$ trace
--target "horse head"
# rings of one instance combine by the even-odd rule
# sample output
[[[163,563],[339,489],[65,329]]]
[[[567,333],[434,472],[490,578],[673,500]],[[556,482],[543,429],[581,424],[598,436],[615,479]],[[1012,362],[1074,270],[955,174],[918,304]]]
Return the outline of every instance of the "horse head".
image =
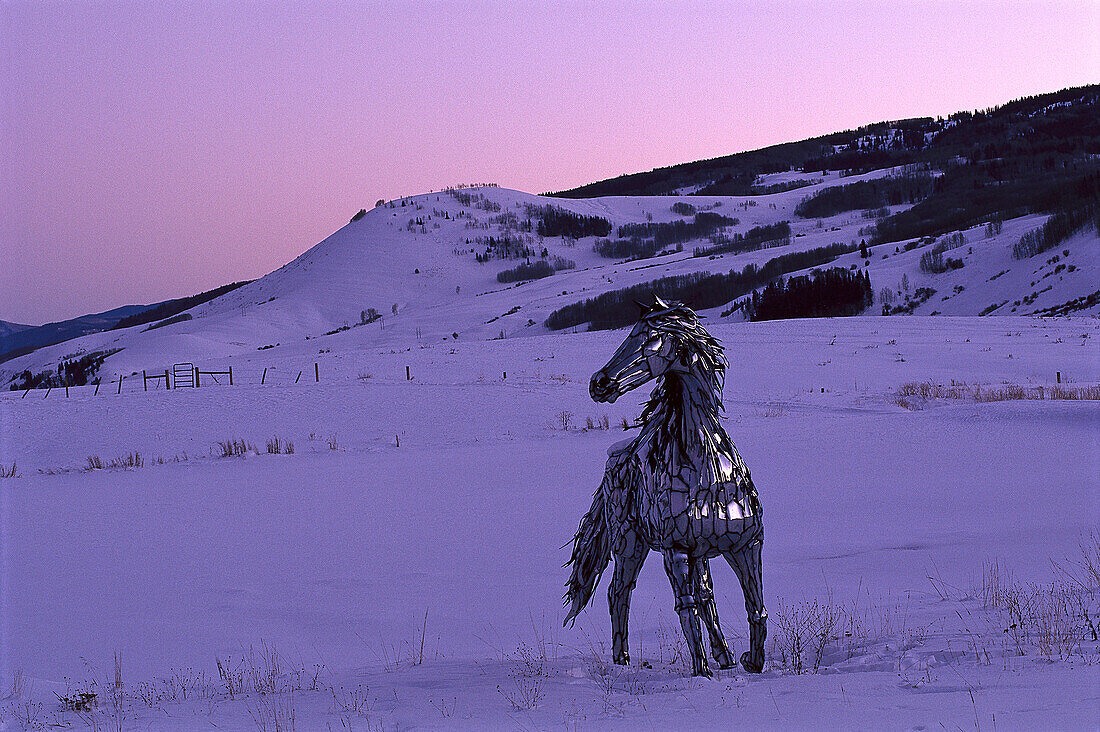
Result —
[[[697,358],[697,332],[702,330],[695,312],[680,303],[664,301],[655,295],[651,305],[637,303],[641,309],[641,317],[607,364],[595,373],[590,380],[590,395],[594,401],[613,403],[620,396],[649,381],[673,372],[691,370]]]

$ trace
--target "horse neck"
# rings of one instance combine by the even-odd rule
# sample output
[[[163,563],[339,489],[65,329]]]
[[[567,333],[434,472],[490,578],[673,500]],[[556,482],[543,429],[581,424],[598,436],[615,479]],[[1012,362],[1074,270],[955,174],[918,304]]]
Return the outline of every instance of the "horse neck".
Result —
[[[721,397],[723,372],[705,373],[697,368],[689,372],[671,372],[660,377],[642,416],[645,423],[640,440],[654,443],[653,455],[665,453],[664,447],[677,445],[684,457],[689,459],[693,455],[715,456],[719,452],[729,452],[731,443],[719,421],[722,406]]]

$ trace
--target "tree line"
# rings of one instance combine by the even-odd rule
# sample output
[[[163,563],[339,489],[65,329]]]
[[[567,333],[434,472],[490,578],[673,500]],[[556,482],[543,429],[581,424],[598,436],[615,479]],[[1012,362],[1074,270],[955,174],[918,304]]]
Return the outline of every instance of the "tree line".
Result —
[[[728,273],[695,273],[666,277],[629,287],[603,293],[593,298],[568,305],[552,312],[544,324],[553,331],[588,324],[590,330],[612,329],[628,325],[638,320],[638,310],[634,300],[643,301],[655,294],[667,299],[675,299],[697,310],[721,306],[786,273],[820,265],[831,261],[842,254],[854,251],[853,247],[840,243],[801,252],[787,254],[771,259],[761,267],[751,264],[739,271],[733,269]]]
[[[805,275],[775,280],[759,291],[754,291],[744,310],[747,319],[757,321],[792,318],[849,316],[858,314],[873,304],[873,292],[868,275],[864,272],[834,267],[826,270]]]
[[[795,214],[804,218],[826,218],[846,211],[871,209],[912,203],[931,195],[933,188],[933,178],[928,172],[887,177],[826,188],[802,200],[795,208]]]
[[[725,240],[708,247],[695,248],[692,255],[696,257],[715,255],[722,253],[738,253],[758,250],[767,242],[777,241],[788,244],[791,233],[789,222],[781,221],[776,223],[754,227],[743,234],[735,232],[731,236],[727,235]]]

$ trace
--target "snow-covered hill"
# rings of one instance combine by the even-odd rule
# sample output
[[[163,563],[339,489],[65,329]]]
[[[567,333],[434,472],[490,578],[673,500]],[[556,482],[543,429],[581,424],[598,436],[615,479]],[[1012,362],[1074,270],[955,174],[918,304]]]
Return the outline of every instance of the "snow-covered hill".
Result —
[[[858,210],[823,219],[801,219],[793,213],[799,201],[825,188],[884,176],[896,171],[885,170],[858,176],[812,175],[813,185],[769,195],[730,197],[671,196],[580,199],[546,198],[493,186],[419,195],[374,208],[283,267],[243,287],[189,311],[190,319],[150,330],[144,326],[95,334],[43,349],[4,364],[0,376],[6,384],[15,373],[53,369],[60,360],[96,351],[121,349],[104,362],[100,377],[163,369],[178,361],[194,362],[282,354],[310,354],[339,345],[400,347],[451,340],[483,339],[547,333],[543,320],[555,309],[603,292],[673,274],[731,271],[784,254],[837,243],[852,244],[867,238],[870,221]],[[947,253],[964,261],[964,267],[939,274],[922,273],[918,262],[932,242],[904,251],[905,242],[874,247],[865,261],[856,252],[840,257],[833,266],[865,268],[877,293],[876,313],[885,297],[897,304],[933,289],[936,293],[914,305],[915,314],[1028,314],[1093,293],[1100,278],[1100,242],[1095,231],[1084,232],[1053,251],[1025,260],[1012,259],[1012,247],[1023,234],[1043,223],[1045,216],[1027,216],[1003,222],[1003,229],[992,235],[982,225],[961,233],[965,244]],[[729,233],[789,220],[793,234],[787,244],[742,254],[694,258],[692,248],[709,244],[705,239],[683,242],[684,251],[635,261],[608,260],[592,251],[595,238],[542,237],[522,230],[531,206],[554,206],[579,214],[607,218],[613,225],[683,220],[671,207],[679,201],[740,220]],[[536,253],[573,260],[576,267],[524,284],[499,284],[495,275],[521,260],[476,261],[475,252],[485,249],[477,238],[522,237]],[[762,177],[761,186],[790,181],[795,172]],[[370,308],[381,316],[368,324],[360,324]]]

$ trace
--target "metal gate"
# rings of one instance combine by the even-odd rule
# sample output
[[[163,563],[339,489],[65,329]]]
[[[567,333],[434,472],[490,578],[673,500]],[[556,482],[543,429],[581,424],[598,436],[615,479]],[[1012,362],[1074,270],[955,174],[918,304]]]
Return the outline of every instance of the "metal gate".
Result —
[[[173,388],[195,387],[195,366],[191,363],[178,363],[173,365],[172,376],[173,374]]]

